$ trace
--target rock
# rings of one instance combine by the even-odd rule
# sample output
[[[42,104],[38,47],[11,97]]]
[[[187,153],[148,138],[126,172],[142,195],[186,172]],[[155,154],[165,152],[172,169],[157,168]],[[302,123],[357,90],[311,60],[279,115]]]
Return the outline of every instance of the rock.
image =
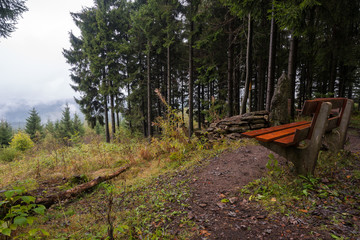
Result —
[[[291,84],[290,80],[284,72],[279,79],[273,96],[271,102],[271,106],[270,119],[273,124],[276,125],[286,124],[289,123],[290,119],[288,107],[288,101],[291,97]]]

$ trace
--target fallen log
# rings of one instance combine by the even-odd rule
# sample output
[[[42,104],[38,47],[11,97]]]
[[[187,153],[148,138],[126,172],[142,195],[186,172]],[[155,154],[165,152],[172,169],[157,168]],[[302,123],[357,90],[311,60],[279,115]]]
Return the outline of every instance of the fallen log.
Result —
[[[44,205],[47,208],[56,203],[74,197],[87,190],[97,185],[102,182],[109,180],[116,177],[122,173],[123,172],[129,169],[131,165],[127,165],[122,167],[115,172],[111,174],[103,176],[100,176],[86,183],[77,186],[71,189],[58,193],[45,197],[36,198],[35,203]]]

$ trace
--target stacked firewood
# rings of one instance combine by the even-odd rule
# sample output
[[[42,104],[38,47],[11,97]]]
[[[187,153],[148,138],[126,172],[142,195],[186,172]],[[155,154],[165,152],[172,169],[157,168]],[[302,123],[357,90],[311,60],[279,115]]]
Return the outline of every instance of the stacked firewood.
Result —
[[[266,111],[259,111],[255,112],[246,113],[242,115],[238,115],[223,119],[210,124],[210,125],[206,130],[194,132],[199,138],[204,137],[210,140],[215,140],[225,138],[237,140],[241,137],[241,133],[250,130],[258,129],[262,128],[269,127],[269,113]]]

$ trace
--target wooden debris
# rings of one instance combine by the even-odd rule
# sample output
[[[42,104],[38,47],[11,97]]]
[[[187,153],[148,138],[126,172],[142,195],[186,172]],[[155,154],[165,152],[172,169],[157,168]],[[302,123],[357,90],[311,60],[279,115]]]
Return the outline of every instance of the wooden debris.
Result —
[[[255,112],[246,113],[242,115],[238,115],[223,119],[219,121],[210,124],[209,128],[203,131],[196,131],[195,133],[199,138],[204,137],[210,140],[215,140],[219,139],[226,138],[234,140],[241,138],[240,134],[249,130],[253,130],[262,128],[269,127],[269,113],[266,111],[259,111]]]
[[[116,177],[130,168],[131,165],[127,165],[122,167],[115,172],[111,174],[103,176],[100,176],[86,183],[77,186],[71,189],[58,193],[45,197],[41,197],[36,199],[35,203],[37,204],[41,204],[47,207],[47,208],[56,203],[64,200],[72,198],[89,189],[90,189],[95,186],[102,182],[109,180]]]

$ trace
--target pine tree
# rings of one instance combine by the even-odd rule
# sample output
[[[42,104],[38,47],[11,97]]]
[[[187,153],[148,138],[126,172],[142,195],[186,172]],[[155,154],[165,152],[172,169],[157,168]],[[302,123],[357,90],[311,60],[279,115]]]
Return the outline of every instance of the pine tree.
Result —
[[[0,38],[2,37],[6,38],[9,37],[12,32],[16,29],[15,25],[16,25],[18,20],[22,15],[22,14],[28,10],[26,6],[25,5],[26,0],[0,0]]]
[[[57,128],[57,137],[64,140],[65,141],[70,140],[73,134],[74,134],[74,130],[73,123],[71,119],[70,113],[70,109],[68,105],[67,103],[62,113],[62,117],[60,121],[57,125],[56,130]]]
[[[83,136],[85,132],[85,130],[82,122],[81,121],[79,116],[75,112],[73,120],[73,126],[74,134],[80,134],[78,135]]]
[[[38,134],[42,134],[42,130],[41,119],[38,113],[34,107],[29,113],[30,115],[26,120],[25,132],[28,134],[29,134],[30,138],[33,140],[38,137]]]
[[[13,135],[13,131],[11,126],[7,121],[1,120],[0,123],[0,147],[3,146],[8,146],[11,140]]]

